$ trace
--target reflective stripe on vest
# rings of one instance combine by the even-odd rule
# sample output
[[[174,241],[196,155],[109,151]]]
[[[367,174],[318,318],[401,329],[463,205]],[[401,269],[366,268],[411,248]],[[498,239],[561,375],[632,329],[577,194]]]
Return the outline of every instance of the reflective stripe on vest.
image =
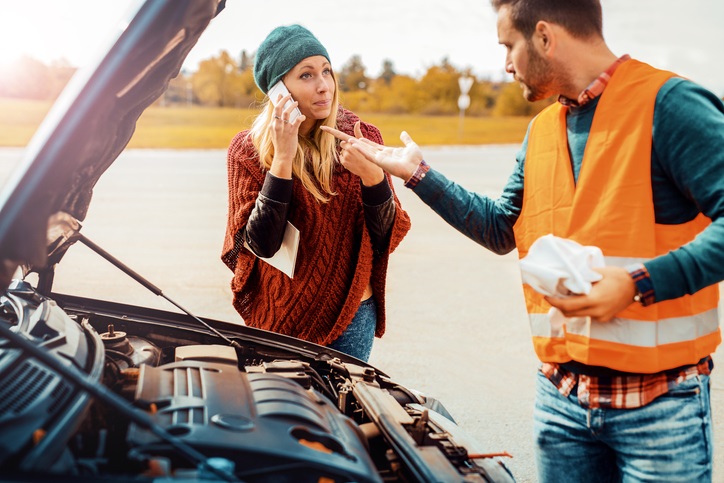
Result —
[[[648,323],[642,323],[638,320],[620,318],[616,318],[604,323],[591,321],[590,317],[575,317],[566,319],[565,332],[581,336],[586,336],[603,341],[643,348],[688,341],[711,334],[718,329],[718,319],[717,310],[711,310],[694,316],[666,319]],[[562,326],[553,327],[548,314],[530,314],[531,332],[534,337],[564,337],[564,331]]]
[[[655,69],[637,61],[629,60],[618,68],[600,99],[593,120],[577,185],[574,181],[566,134],[566,108],[557,103],[540,113],[532,123],[526,155],[522,212],[514,228],[519,257],[524,257],[535,240],[549,233],[601,248],[608,266],[624,266],[637,262],[643,262],[674,250],[690,241],[710,223],[702,214],[688,222],[677,225],[655,224],[651,179],[651,138],[654,105],[657,91],[673,74]],[[524,284],[524,291],[536,353],[543,362],[575,361],[630,372],[651,373],[696,362],[713,351],[721,341],[718,318],[718,285],[712,285],[694,294],[644,307],[634,304],[618,314],[613,321],[605,323],[583,318],[569,320],[556,327],[547,314],[551,308],[540,295]]]

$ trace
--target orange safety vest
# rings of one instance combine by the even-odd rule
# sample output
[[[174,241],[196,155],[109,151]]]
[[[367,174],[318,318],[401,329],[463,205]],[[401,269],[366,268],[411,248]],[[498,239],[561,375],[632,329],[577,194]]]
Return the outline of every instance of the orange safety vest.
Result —
[[[709,224],[710,220],[701,214],[691,221],[677,225],[662,225],[655,222],[651,180],[651,157],[654,104],[659,89],[673,74],[631,59],[620,65],[599,100],[590,131],[577,185],[574,180],[566,133],[566,107],[557,102],[534,118],[529,135],[524,171],[524,194],[521,214],[514,228],[519,258],[525,257],[532,243],[543,235],[551,234],[587,245],[597,246],[602,250],[606,265],[622,267],[663,255],[689,242]],[[569,318],[562,327],[553,326],[547,314],[551,306],[529,286],[523,285],[535,351],[541,361],[559,363],[572,361],[636,373],[652,373],[694,363],[713,352],[721,340],[718,312],[718,285],[709,286],[693,294],[643,307],[634,303],[609,322],[599,322],[588,317]]]

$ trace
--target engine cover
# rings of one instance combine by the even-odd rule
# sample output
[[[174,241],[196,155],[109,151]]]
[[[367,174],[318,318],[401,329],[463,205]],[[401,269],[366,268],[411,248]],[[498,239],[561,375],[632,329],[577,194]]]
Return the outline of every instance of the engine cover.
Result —
[[[191,361],[180,361],[158,367],[141,366],[135,400],[138,407],[153,408],[151,414],[156,423],[170,433],[203,453],[223,457],[235,462],[237,476],[248,480],[301,481],[298,475],[304,475],[304,480],[317,481],[323,477],[348,481],[380,481],[377,471],[370,459],[354,422],[342,414],[323,396],[313,389],[305,389],[290,379],[271,373],[244,373],[232,364]],[[127,441],[135,453],[148,457],[164,456],[175,459],[172,447],[147,430],[135,424],[129,428]]]

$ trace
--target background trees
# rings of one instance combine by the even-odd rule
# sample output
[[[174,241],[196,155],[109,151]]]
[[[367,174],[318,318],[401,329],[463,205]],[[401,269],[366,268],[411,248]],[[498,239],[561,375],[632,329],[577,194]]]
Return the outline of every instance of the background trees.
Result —
[[[47,65],[31,57],[23,56],[14,63],[0,68],[0,97],[40,100],[51,100],[57,98],[60,93],[72,76],[76,69],[71,66],[64,60],[59,60]]]
[[[419,78],[397,73],[392,60],[385,60],[378,78],[369,76],[360,56],[354,55],[336,71],[342,103],[352,110],[363,113],[434,115],[453,115],[459,113],[457,102],[460,93],[458,80],[462,75],[471,76],[470,72],[458,69],[447,57],[434,65],[429,66]],[[252,70],[254,55],[243,51],[236,57],[222,50],[218,55],[202,61],[195,72],[183,70],[170,82],[167,90],[157,103],[162,106],[185,105],[243,108],[254,107],[265,98],[255,85]],[[49,100],[55,99],[76,70],[66,62],[60,61],[47,65],[26,56],[12,66],[0,72],[0,97],[26,99]],[[476,78],[469,93],[471,103],[465,114],[469,116],[532,116],[553,100],[530,104],[523,99],[519,85],[513,82],[498,82],[483,78]]]

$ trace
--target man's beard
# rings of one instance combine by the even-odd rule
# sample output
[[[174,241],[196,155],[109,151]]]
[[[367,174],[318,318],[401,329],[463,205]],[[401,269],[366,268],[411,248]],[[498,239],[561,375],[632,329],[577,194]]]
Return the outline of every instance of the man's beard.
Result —
[[[525,79],[519,81],[523,86],[523,95],[527,101],[532,102],[541,100],[551,96],[554,77],[550,64],[543,56],[539,55],[533,46],[531,41],[527,43],[528,56],[528,61]]]

